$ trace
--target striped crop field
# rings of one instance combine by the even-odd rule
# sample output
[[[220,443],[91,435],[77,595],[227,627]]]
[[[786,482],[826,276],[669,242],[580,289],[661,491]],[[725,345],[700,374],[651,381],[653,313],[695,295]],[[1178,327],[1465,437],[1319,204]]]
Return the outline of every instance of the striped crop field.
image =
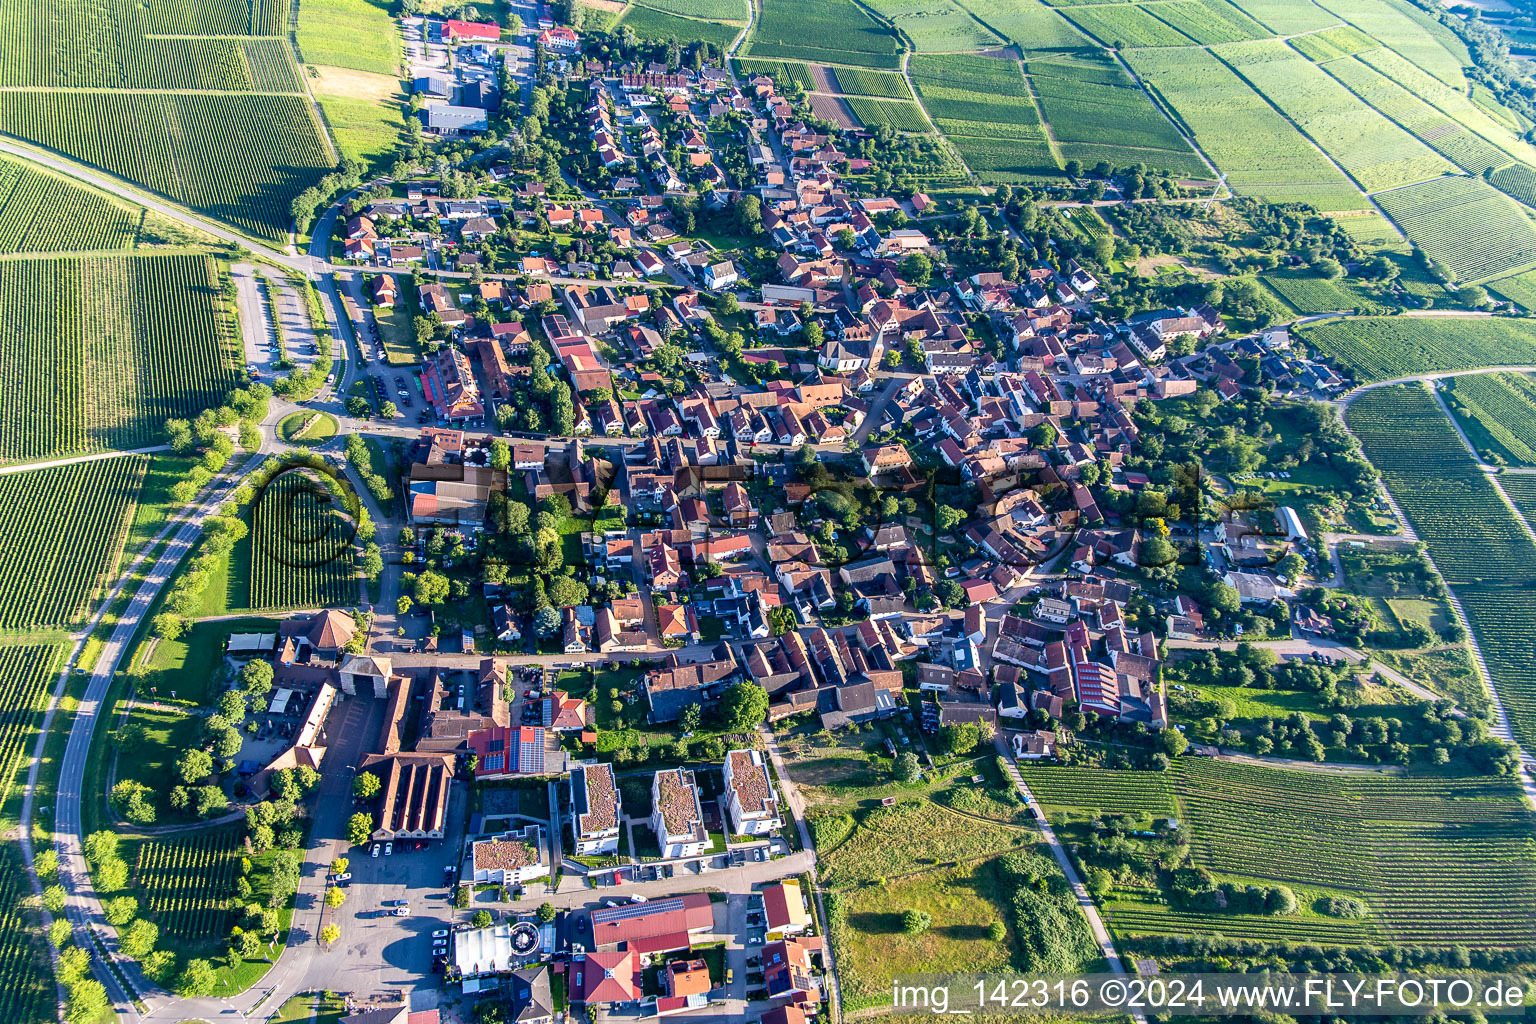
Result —
[[[312,608],[354,604],[358,595],[350,534],[338,509],[338,499],[319,483],[295,472],[278,476],[258,500],[253,511],[251,537],[250,607],[255,609]]]
[[[1336,368],[1362,384],[1420,374],[1491,367],[1536,366],[1536,320],[1501,318],[1444,317],[1426,318],[1388,317],[1358,317],[1328,321],[1298,328],[1299,336],[1337,364]]]
[[[18,844],[9,840],[0,844],[0,1019],[10,1024],[54,1024],[58,1015],[56,989],[43,938],[36,927],[34,912],[25,905],[32,895]]]
[[[202,409],[217,406],[240,379],[234,338],[224,321],[218,263],[205,255],[180,254],[125,257],[0,260],[0,337],[0,460],[35,459],[61,454],[145,446],[160,442],[166,417],[194,417]]]
[[[226,937],[241,855],[233,829],[221,830],[147,841],[140,845],[135,873],[135,884],[164,936],[192,943]]]
[[[113,92],[11,92],[0,106],[0,130],[104,171],[227,222],[256,237],[282,242],[287,235],[292,198],[334,165],[307,99],[298,95],[211,93],[181,94]]]
[[[1508,949],[1536,942],[1536,834],[1515,782],[1491,777],[1399,777],[1373,773],[1337,774],[1182,758],[1167,772],[1103,771],[1042,766],[1025,767],[1022,774],[1048,814],[1134,813],[1176,817],[1194,863],[1220,880],[1259,881],[1294,887],[1303,904],[1298,915],[1278,916],[1178,909],[1154,894],[1117,894],[1105,907],[1112,928],[1122,936],[1219,934],[1233,938],[1337,944],[1390,941]],[[1311,903],[1337,894],[1365,902],[1369,916],[1351,920],[1322,916]]]
[[[1376,200],[1428,257],[1443,266],[1449,275],[1457,281],[1480,281],[1536,263],[1536,226],[1515,202],[1479,178],[1451,176],[1377,194]]]
[[[17,645],[0,647],[0,800],[6,796],[27,753],[37,715],[46,708],[48,695],[56,678],[61,647],[52,645]]]
[[[17,161],[0,158],[0,254],[115,250],[131,248],[136,241],[144,210],[115,202],[101,194],[82,187],[66,179]]]
[[[1514,464],[1536,465],[1536,380],[1527,374],[1497,373],[1450,378],[1445,383],[1448,398],[1461,405],[1466,412],[1499,448],[1503,458]]]
[[[0,476],[0,629],[13,630],[75,625],[83,620],[94,597],[103,589],[115,567],[148,463],[148,456],[135,455],[76,463]]]
[[[1432,395],[1420,384],[1390,386],[1367,392],[1351,405],[1346,420],[1447,582],[1462,602],[1517,740],[1529,750],[1536,746],[1536,652],[1529,639],[1536,631],[1536,595],[1528,587],[1536,568],[1536,548],[1522,523],[1487,476],[1479,470]]]

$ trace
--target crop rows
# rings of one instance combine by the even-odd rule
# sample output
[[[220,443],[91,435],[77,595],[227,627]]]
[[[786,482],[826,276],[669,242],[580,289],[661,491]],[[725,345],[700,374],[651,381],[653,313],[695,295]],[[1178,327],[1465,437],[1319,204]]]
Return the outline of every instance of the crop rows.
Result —
[[[914,98],[904,79],[900,74],[860,68],[827,69],[834,76],[838,91],[846,95],[890,98],[908,100]]]
[[[1314,61],[1323,62],[1365,51],[1379,46],[1378,42],[1351,26],[1346,25],[1314,33],[1296,36],[1288,41],[1292,46]]]
[[[1211,53],[1198,49],[1139,49],[1124,54],[1131,66],[1175,113],[1208,156],[1225,172],[1235,191],[1275,202],[1309,202],[1323,212],[1364,209],[1368,204],[1359,191],[1286,120]]]
[[[113,571],[148,462],[147,456],[137,455],[84,462],[0,476],[0,629],[17,630],[77,624],[83,619],[92,597]]]
[[[1004,43],[952,0],[870,0],[870,6],[878,13],[887,18],[910,39],[918,53],[935,53],[981,50],[1000,46]]]
[[[1364,308],[1370,311],[1379,311],[1380,307],[1372,300],[1356,292],[1345,283],[1329,281],[1313,273],[1276,272],[1265,275],[1260,279],[1300,313],[1309,314],[1339,311],[1350,311]]]
[[[679,16],[710,21],[733,21],[744,22],[748,16],[748,10],[743,0],[645,0],[646,6]]]
[[[844,98],[850,109],[865,127],[874,128],[883,124],[902,132],[928,132],[929,128],[917,105],[911,102],[858,96],[850,96]]]
[[[0,45],[0,85],[18,88],[57,89],[81,88],[134,90],[163,89],[296,92],[301,90],[292,59],[280,39],[137,38],[121,36],[106,52],[73,54],[70,58],[56,61],[45,60],[46,50],[18,54]]]
[[[622,26],[631,29],[640,39],[665,41],[675,36],[682,44],[696,40],[707,42],[724,50],[740,33],[737,27],[720,23],[685,18],[637,4],[631,4],[621,15]]]
[[[192,943],[221,937],[228,933],[229,909],[241,857],[232,831],[227,829],[182,837],[145,841],[139,848],[135,877],[137,888],[164,935]]]
[[[1174,814],[1173,793],[1165,773],[1048,766],[1021,766],[1023,780],[1049,813],[1061,810],[1095,813],[1165,816]]]
[[[1105,58],[1090,61],[1082,59],[1031,60],[1028,66],[1029,76],[1055,139],[1061,144],[1064,159],[1077,158],[1089,167],[1103,160],[1120,167],[1139,162],[1173,173],[1206,176],[1209,172],[1172,125],[1122,69]]]
[[[1466,88],[1462,68],[1472,63],[1465,47],[1451,31],[1425,17],[1411,15],[1412,8],[1406,5],[1399,7],[1384,0],[1320,0],[1318,6],[1359,29],[1447,85],[1458,90]]]
[[[1129,4],[1097,4],[1071,7],[1066,13],[1078,26],[1101,41],[1104,45],[1118,49],[1130,47],[1186,47],[1194,44],[1192,39],[1142,8]]]
[[[1327,29],[1338,24],[1340,19],[1312,3],[1299,4],[1291,0],[1232,0],[1236,6],[1277,35],[1293,35]]]
[[[1074,51],[1092,44],[1060,13],[1037,0],[961,0],[967,10],[1015,44],[1034,51]]]
[[[399,39],[387,10],[369,0],[301,0],[298,6],[298,19],[295,40],[304,63],[348,68],[376,74],[393,75],[399,71]]]
[[[322,486],[296,473],[279,476],[255,505],[251,534],[250,608],[313,608],[356,603],[357,587],[351,549],[351,535],[337,510],[336,500]]]
[[[0,1019],[10,1024],[54,1024],[58,1016],[55,985],[41,939],[35,927],[33,912],[27,909],[25,903],[31,895],[18,845],[10,841],[0,842]]]
[[[1150,5],[1146,8],[1157,17],[1202,44],[1214,44],[1264,38],[1272,33],[1224,0],[1173,0]]]
[[[1536,465],[1536,381],[1524,374],[1500,373],[1458,377],[1447,381],[1447,387],[1483,428],[1503,449],[1508,459],[1517,464]]]
[[[1445,267],[1450,276],[1463,282],[1484,279],[1536,262],[1536,227],[1515,203],[1480,178],[1446,177],[1377,195],[1377,201],[1429,258]]]
[[[61,178],[18,162],[0,159],[0,253],[109,250],[133,247],[144,211],[131,209]]]
[[[1344,945],[1356,945],[1370,940],[1376,933],[1368,922],[1339,920],[1315,917],[1280,917],[1252,914],[1209,914],[1174,909],[1163,903],[1118,899],[1104,907],[1110,926],[1119,934],[1127,936],[1186,936],[1218,931],[1225,937],[1271,942],[1315,942]]]
[[[1486,367],[1536,365],[1536,321],[1501,318],[1417,318],[1385,317],[1336,320],[1299,328],[1302,339],[1321,350],[1359,383],[1365,383],[1433,372],[1476,369]]]
[[[46,706],[48,694],[55,679],[57,658],[60,648],[46,645],[0,647],[0,800],[4,799],[24,758],[36,717]]]
[[[841,63],[894,69],[900,66],[897,38],[851,0],[781,0],[765,4],[746,49],[752,56]]]
[[[1528,271],[1488,283],[1487,288],[1499,296],[1516,304],[1528,313],[1536,311],[1536,271]]]
[[[740,71],[743,75],[751,77],[765,75],[773,79],[781,90],[787,90],[788,85],[792,83],[808,91],[816,88],[816,84],[808,67],[804,62],[768,60],[749,58],[740,58],[737,62]]]
[[[8,311],[0,329],[0,460],[29,459],[64,453],[143,446],[160,440],[166,417],[192,418],[202,409],[218,405],[239,380],[232,339],[221,323],[217,264],[206,255],[171,255],[13,260],[0,261],[0,307]]]
[[[306,100],[296,96],[221,94],[64,93],[12,92],[0,106],[0,129],[138,184],[267,239],[283,240],[290,220],[290,201],[332,164]]]

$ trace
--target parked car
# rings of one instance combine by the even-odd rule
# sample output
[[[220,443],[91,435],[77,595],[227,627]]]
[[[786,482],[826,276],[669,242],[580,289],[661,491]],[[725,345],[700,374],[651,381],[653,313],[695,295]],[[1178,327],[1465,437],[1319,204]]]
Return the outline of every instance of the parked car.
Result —
[[[380,846],[377,842],[372,845],[370,856],[375,859],[380,855]]]
[[[333,876],[332,880],[337,883],[349,881],[352,876],[350,872],[343,872]]]
[[[432,938],[437,939],[446,939],[450,933],[448,929],[440,929],[432,932]]]
[[[384,849],[384,852],[386,856],[392,855],[393,851],[393,842],[386,842]]]
[[[392,912],[394,916],[401,917],[409,916],[410,912],[409,907],[398,907]]]

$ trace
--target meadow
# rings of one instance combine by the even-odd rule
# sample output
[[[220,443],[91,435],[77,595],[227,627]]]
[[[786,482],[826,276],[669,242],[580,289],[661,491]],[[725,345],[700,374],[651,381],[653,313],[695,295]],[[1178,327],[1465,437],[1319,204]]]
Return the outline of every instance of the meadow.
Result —
[[[1503,366],[1536,366],[1536,321],[1504,318],[1380,318],[1362,317],[1318,323],[1297,328],[1298,336],[1338,364],[1338,368],[1361,384],[1419,374]]]
[[[0,606],[0,630],[26,630],[46,626],[75,626],[84,619],[90,604],[115,569],[129,519],[149,459],[136,455],[66,465],[0,476]]]
[[[332,66],[391,76],[398,74],[401,43],[387,5],[369,0],[299,0],[295,41],[304,63]]]
[[[22,162],[0,158],[0,254],[89,251],[130,249],[136,242],[145,210],[111,200],[104,195]]]
[[[1448,378],[1444,383],[1447,400],[1455,412],[1458,404],[1465,410],[1469,437],[1481,451],[1484,442],[1490,442],[1505,461],[1517,465],[1536,466],[1536,380],[1527,374],[1497,373]],[[1480,439],[1474,431],[1486,435]]]
[[[1519,206],[1480,178],[1446,177],[1376,195],[1377,201],[1429,258],[1442,265],[1453,279],[1460,281],[1483,280],[1536,264],[1536,226]]]
[[[1483,777],[1400,778],[1373,773],[1330,774],[1184,758],[1166,773],[1116,772],[1103,780],[1101,795],[1092,781],[1103,772],[1042,766],[1024,768],[1023,775],[1050,815],[1087,816],[1094,812],[1177,817],[1194,863],[1224,880],[1289,885],[1303,898],[1299,914],[1280,917],[1178,909],[1136,893],[1118,893],[1105,906],[1112,928],[1122,936],[1220,934],[1227,937],[1353,944],[1365,940],[1500,948],[1526,945],[1536,938],[1532,889],[1536,871],[1525,852],[1532,842],[1531,822],[1513,782]],[[1314,904],[1331,895],[1347,895],[1367,904],[1369,916],[1360,921],[1321,916]]]
[[[241,855],[235,830],[225,829],[145,841],[139,847],[133,883],[147,902],[147,909],[165,937],[194,944],[227,937]]]
[[[1281,115],[1213,54],[1201,49],[1135,49],[1123,54],[1127,62],[1176,116],[1197,143],[1225,174],[1234,191],[1273,202],[1307,202],[1324,212],[1365,209],[1369,205],[1357,188]]]
[[[1536,624],[1536,595],[1527,588],[1536,562],[1536,545],[1493,483],[1477,467],[1432,395],[1421,384],[1388,386],[1367,393],[1351,405],[1346,420],[1448,584],[1453,588],[1468,616],[1517,739],[1528,747],[1536,737],[1536,657],[1528,640]]]
[[[0,261],[0,308],[9,312],[0,322],[0,380],[7,398],[0,406],[0,460],[32,459],[67,453],[147,446],[161,441],[166,417],[192,418],[203,409],[219,405],[240,380],[234,340],[224,319],[219,266],[209,256],[170,255],[12,260]]]
[[[287,233],[292,198],[334,165],[307,100],[297,95],[182,94],[110,92],[15,92],[0,107],[0,130],[117,176],[235,226],[256,237],[280,242]]]
[[[900,67],[898,39],[851,0],[771,0],[764,4],[762,12],[744,49],[751,56],[817,61],[892,69]]]

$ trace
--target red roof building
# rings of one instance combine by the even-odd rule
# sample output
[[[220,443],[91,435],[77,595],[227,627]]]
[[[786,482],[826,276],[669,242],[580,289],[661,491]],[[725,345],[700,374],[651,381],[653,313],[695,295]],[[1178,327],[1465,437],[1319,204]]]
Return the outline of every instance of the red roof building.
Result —
[[[585,1004],[634,1002],[640,998],[640,971],[635,950],[620,951],[587,953],[576,961],[572,968],[573,976],[571,989],[575,1000]]]
[[[628,904],[594,910],[591,915],[593,941],[600,947],[624,943],[629,951],[639,953],[667,952],[691,948],[691,934],[711,931],[714,926],[713,908],[706,893],[690,893],[679,896],[652,900],[643,904]]]
[[[442,29],[443,38],[450,42],[471,41],[499,41],[501,34],[501,28],[493,23],[479,23],[456,20],[447,20]]]

